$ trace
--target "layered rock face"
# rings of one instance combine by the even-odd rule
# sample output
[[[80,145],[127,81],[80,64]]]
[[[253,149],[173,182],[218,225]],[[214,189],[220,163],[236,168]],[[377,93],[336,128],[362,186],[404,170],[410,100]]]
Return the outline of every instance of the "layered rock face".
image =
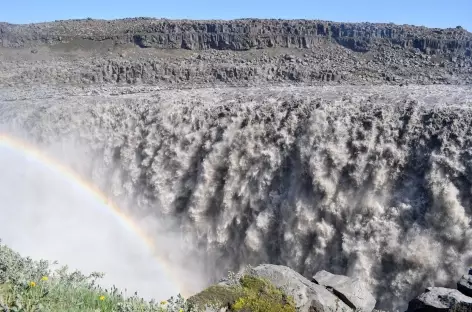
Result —
[[[459,27],[452,29],[431,29],[423,27],[363,23],[359,24],[300,20],[259,20],[207,21],[177,21],[137,18],[111,21],[97,20],[74,20],[24,25],[0,24],[0,84],[70,83],[77,84],[131,84],[207,86],[218,84],[244,86],[279,83],[330,84],[472,84],[472,34]]]
[[[409,26],[399,26],[391,24],[349,23],[339,23],[323,21],[295,20],[267,20],[247,19],[228,21],[177,21],[140,18],[108,21],[98,20],[75,20],[29,25],[0,24],[0,36],[3,47],[21,47],[38,44],[50,44],[77,39],[85,39],[97,41],[112,40],[117,43],[134,43],[141,47],[150,47],[168,49],[187,49],[196,50],[213,49],[238,51],[243,50],[280,47],[289,48],[311,48],[324,39],[335,41],[341,45],[356,51],[368,51],[375,44],[386,43],[404,48],[416,48],[429,54],[457,53],[470,55],[472,44],[472,35],[461,28],[441,30]]]

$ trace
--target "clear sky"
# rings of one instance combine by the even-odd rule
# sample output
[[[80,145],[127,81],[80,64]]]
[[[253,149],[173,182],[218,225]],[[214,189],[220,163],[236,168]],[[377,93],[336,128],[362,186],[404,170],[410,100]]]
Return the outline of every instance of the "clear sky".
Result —
[[[89,17],[93,18],[108,19],[139,16],[178,19],[186,18],[191,19],[228,19],[249,17],[264,18],[288,18],[317,19],[349,22],[351,21],[388,22],[400,24],[422,25],[430,27],[454,27],[460,25],[472,32],[472,0],[322,0],[183,0],[30,0],[0,0],[1,4],[0,15],[0,21],[15,23],[25,23]]]

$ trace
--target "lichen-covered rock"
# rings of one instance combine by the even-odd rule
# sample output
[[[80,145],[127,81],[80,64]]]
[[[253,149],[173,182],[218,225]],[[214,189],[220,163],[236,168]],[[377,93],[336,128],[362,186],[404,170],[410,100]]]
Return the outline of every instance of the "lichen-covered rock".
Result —
[[[336,275],[323,270],[316,273],[312,280],[314,282],[320,285],[331,288],[336,296],[349,306],[357,311],[361,311],[370,312],[375,308],[376,301],[373,295],[367,290],[367,286],[361,281],[358,279],[340,275]]]
[[[466,296],[457,290],[439,287],[428,287],[425,292],[414,299],[410,301],[407,312],[443,312],[449,311],[472,312],[472,298]]]
[[[313,311],[322,312],[343,311],[347,312],[353,310],[341,300],[325,288],[310,281],[295,271],[285,266],[268,264],[262,264],[250,270],[250,274],[259,277],[267,279],[276,286],[281,288],[286,294],[293,297],[298,311],[305,312]]]
[[[214,285],[209,287],[197,294],[189,298],[189,302],[197,308],[201,310],[207,308],[214,309],[219,310],[217,309],[224,308],[230,306],[239,298],[244,295],[240,288],[217,285]]]
[[[295,312],[296,308],[293,298],[285,294],[284,292],[273,285],[267,280],[249,275],[245,275],[240,278],[229,283],[221,283],[212,286],[188,299],[190,304],[199,311],[213,312],[216,311],[232,311],[236,312],[240,311],[263,312],[271,311],[272,312]]]

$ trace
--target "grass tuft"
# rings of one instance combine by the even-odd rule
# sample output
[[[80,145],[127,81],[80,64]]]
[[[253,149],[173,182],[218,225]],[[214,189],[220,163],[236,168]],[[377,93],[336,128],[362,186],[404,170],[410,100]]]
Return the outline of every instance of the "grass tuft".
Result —
[[[0,242],[0,312],[94,312],[181,312],[214,311],[225,307],[227,311],[240,312],[295,312],[295,306],[293,298],[287,296],[267,280],[247,275],[237,276],[231,286],[215,285],[186,300],[180,295],[158,303],[154,301],[146,301],[136,295],[127,298],[115,287],[105,289],[99,286],[97,282],[104,274],[96,272],[89,275],[84,275],[78,271],[69,272],[68,267],[64,266],[55,270],[50,270],[50,263],[46,261],[34,261],[29,258],[24,258]]]
[[[55,312],[59,311],[70,312],[135,312],[194,312],[191,307],[182,296],[172,297],[168,300],[158,303],[154,301],[146,301],[136,295],[127,298],[115,287],[105,289],[99,286],[97,282],[104,274],[96,272],[89,275],[84,275],[78,271],[69,272],[68,267],[64,266],[54,271],[50,269],[50,263],[44,260],[34,261],[29,258],[24,258],[0,242],[0,311],[21,312]]]

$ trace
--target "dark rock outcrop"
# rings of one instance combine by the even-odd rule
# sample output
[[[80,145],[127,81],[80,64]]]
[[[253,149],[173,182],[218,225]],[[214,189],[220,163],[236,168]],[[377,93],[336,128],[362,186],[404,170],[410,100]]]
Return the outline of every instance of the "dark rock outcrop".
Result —
[[[0,42],[2,47],[22,47],[31,45],[52,44],[80,39],[99,41],[111,40],[118,44],[133,43],[141,47],[151,47],[165,49],[184,49],[199,50],[208,49],[231,50],[243,50],[280,47],[287,48],[313,48],[321,41],[332,41],[355,51],[366,52],[376,45],[383,44],[408,49],[418,49],[424,53],[433,54],[455,53],[463,55],[470,54],[472,47],[472,34],[461,28],[447,29],[433,29],[406,25],[359,23],[343,23],[313,20],[277,20],[245,19],[226,21],[200,21],[139,18],[116,20],[73,20],[25,25],[0,24]]]
[[[469,274],[462,277],[457,284],[457,289],[462,293],[467,296],[472,297],[472,279],[471,270],[469,270]]]
[[[414,299],[410,301],[407,312],[441,312],[443,311],[472,312],[472,298],[466,296],[457,290],[439,287],[428,287],[425,292]]]
[[[191,86],[205,86],[219,84],[238,86],[284,83],[318,85],[332,85],[345,84],[366,85],[391,84],[395,85],[410,84],[472,84],[472,60],[465,62],[463,68],[450,61],[442,61],[443,67],[433,58],[424,58],[422,54],[417,54],[404,51],[391,55],[385,51],[375,52],[373,60],[366,61],[362,53],[350,52],[338,46],[327,45],[323,49],[306,53],[298,52],[294,55],[277,52],[272,53],[262,50],[247,52],[215,51],[211,50],[198,52],[191,55],[163,54],[159,50],[153,49],[149,56],[144,51],[149,49],[133,49],[128,53],[119,51],[104,55],[100,53],[89,56],[82,56],[80,52],[70,52],[72,60],[56,59],[45,49],[39,49],[35,55],[28,51],[29,60],[20,59],[16,56],[14,62],[0,55],[0,72],[4,73],[0,80],[0,84],[70,84],[125,84],[176,85],[180,87]],[[47,60],[39,62],[33,58],[46,58]],[[16,55],[14,51],[8,51],[4,54]]]
[[[19,25],[0,23],[0,72],[8,72],[0,77],[0,84],[34,83],[73,84],[137,84],[168,85],[172,84],[198,86],[219,84],[243,86],[279,83],[332,84],[355,84],[359,85],[388,84],[400,85],[411,84],[472,84],[472,34],[463,29],[434,29],[404,25],[359,23],[341,23],[301,20],[263,20],[247,19],[228,21],[178,21],[135,18],[119,20],[71,20],[46,23]],[[17,48],[26,48],[29,54],[18,54]]]
[[[312,281],[329,289],[331,289],[334,294],[350,307],[357,311],[371,312],[374,309],[376,301],[372,294],[366,290],[366,286],[358,279],[340,275],[336,275],[323,270],[324,271],[317,272],[313,278]]]

